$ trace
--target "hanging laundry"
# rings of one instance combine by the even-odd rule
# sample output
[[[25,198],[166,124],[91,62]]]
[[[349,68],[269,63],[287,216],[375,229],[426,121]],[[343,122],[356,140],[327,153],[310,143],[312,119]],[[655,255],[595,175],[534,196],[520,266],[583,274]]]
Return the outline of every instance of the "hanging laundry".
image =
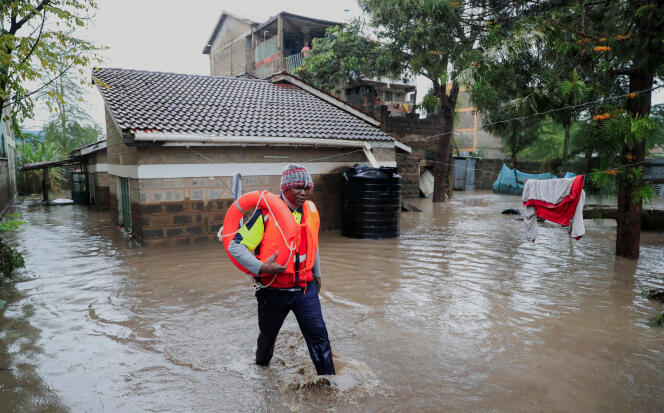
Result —
[[[585,228],[583,222],[583,209],[586,195],[583,189],[584,175],[579,175],[573,178],[542,180],[528,179],[525,184],[522,196],[523,204],[525,208],[524,218],[526,238],[533,243],[538,234],[537,217],[565,226],[571,225],[571,236],[578,239],[585,234]]]

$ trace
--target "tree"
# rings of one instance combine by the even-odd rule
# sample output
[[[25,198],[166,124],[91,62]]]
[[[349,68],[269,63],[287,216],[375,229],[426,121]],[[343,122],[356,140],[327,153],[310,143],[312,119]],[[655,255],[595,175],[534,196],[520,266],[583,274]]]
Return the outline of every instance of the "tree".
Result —
[[[623,1],[611,0],[602,3],[582,2],[563,2],[563,6],[544,14],[569,35],[555,40],[571,43],[588,57],[589,64],[579,67],[585,70],[593,89],[606,90],[619,90],[626,98],[612,101],[599,111],[593,111],[592,121],[596,127],[604,129],[608,140],[615,146],[616,150],[606,156],[617,164],[628,165],[617,169],[617,173],[610,175],[615,177],[618,190],[618,199],[616,255],[638,259],[642,208],[643,199],[653,192],[644,183],[642,164],[645,160],[647,143],[656,129],[656,123],[650,115],[651,105],[651,93],[656,79],[664,76],[664,8],[648,1],[638,0]]]
[[[61,160],[65,155],[59,145],[53,142],[34,142],[18,141],[16,145],[17,153],[16,161],[18,170],[25,164]],[[20,194],[29,194],[41,191],[42,172],[39,169],[35,170],[24,171],[18,174],[17,185]],[[58,192],[65,177],[61,167],[51,168],[48,175],[49,181],[49,188],[54,192]]]
[[[601,2],[586,2],[567,0],[543,1],[535,0],[506,6],[514,17],[494,31],[497,40],[509,44],[527,28],[539,40],[531,44],[530,52],[542,57],[542,64],[552,69],[567,67],[566,73],[577,73],[587,93],[585,98],[604,98],[598,105],[584,106],[583,120],[595,131],[594,147],[589,147],[588,155],[594,152],[602,154],[604,164],[622,165],[620,168],[610,169],[605,177],[615,179],[618,191],[616,255],[637,259],[639,251],[642,202],[650,193],[643,179],[642,165],[645,160],[646,148],[656,130],[656,123],[650,115],[651,93],[655,84],[664,74],[664,8],[648,1],[640,0],[608,0]],[[547,88],[542,88],[542,96],[554,99],[554,94]],[[565,62],[561,57],[571,57]]]
[[[360,84],[362,80],[374,78],[387,73],[388,64],[382,46],[378,43],[369,40],[369,36],[364,23],[357,19],[341,26],[334,26],[327,29],[324,37],[313,39],[311,50],[305,56],[297,74],[304,80],[325,91],[341,96],[346,88],[351,88]]]
[[[44,125],[43,131],[45,141],[57,144],[65,155],[74,149],[97,141],[103,132],[99,126],[95,124],[87,125],[82,125],[76,121],[67,121],[64,132],[62,126],[59,120],[52,120]]]
[[[90,14],[96,7],[96,0],[16,0],[18,1],[0,1],[0,109],[11,105],[14,114],[18,116],[18,121],[32,116],[34,108],[33,95],[54,81],[71,68],[85,66],[98,59],[96,52],[100,49],[90,42],[75,37],[73,33],[76,28],[85,26]],[[28,90],[28,83],[40,80],[44,73],[52,73],[53,77],[43,86],[35,90]],[[62,62],[57,52],[62,49],[75,51],[64,56]],[[58,65],[58,62],[64,65],[65,69]]]
[[[360,7],[371,16],[371,23],[379,40],[383,41],[392,73],[398,73],[408,70],[411,74],[426,76],[433,84],[432,95],[440,100],[440,135],[438,139],[437,163],[434,169],[434,202],[445,201],[450,145],[453,139],[455,110],[459,89],[459,84],[456,78],[458,73],[469,65],[472,59],[480,38],[486,31],[485,12],[491,8],[494,1],[473,0],[452,2],[447,0],[358,0]]]
[[[511,168],[517,168],[517,157],[520,152],[535,142],[538,136],[542,118],[536,115],[547,100],[542,98],[542,90],[545,85],[547,69],[541,66],[541,57],[536,48],[531,47],[533,42],[538,42],[537,38],[526,32],[516,33],[507,48],[494,29],[490,29],[484,42],[485,56],[476,55],[476,59],[467,70],[463,71],[457,78],[468,86],[470,99],[476,107],[484,122],[483,128],[502,139],[504,147],[511,153]]]
[[[44,127],[45,140],[57,142],[65,153],[77,147],[96,141],[102,132],[82,105],[85,97],[85,87],[90,84],[82,78],[82,69],[77,72],[68,67],[67,61],[72,52],[65,49],[59,49],[53,65],[55,69],[44,77],[45,84],[50,77],[54,79],[37,96],[44,103],[52,115],[50,120]],[[91,125],[83,125],[87,122]]]

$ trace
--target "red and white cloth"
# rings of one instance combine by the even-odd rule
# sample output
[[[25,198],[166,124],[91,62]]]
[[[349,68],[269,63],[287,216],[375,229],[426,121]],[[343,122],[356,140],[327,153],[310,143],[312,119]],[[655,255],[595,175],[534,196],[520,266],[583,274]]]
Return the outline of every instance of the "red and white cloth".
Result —
[[[585,234],[585,228],[583,222],[583,210],[586,195],[583,189],[584,175],[579,175],[573,178],[568,178],[544,180],[538,180],[530,179],[526,181],[522,197],[523,204],[525,208],[524,218],[526,238],[533,243],[538,234],[537,216],[547,220],[564,226],[571,225],[571,236],[578,239]]]

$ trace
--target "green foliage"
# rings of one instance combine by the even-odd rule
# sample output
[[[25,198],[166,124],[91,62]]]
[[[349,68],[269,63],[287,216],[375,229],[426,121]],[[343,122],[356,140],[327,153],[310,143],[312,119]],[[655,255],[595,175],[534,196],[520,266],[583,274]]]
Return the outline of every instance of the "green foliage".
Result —
[[[541,124],[537,132],[537,138],[519,153],[519,157],[524,160],[541,161],[551,161],[559,158],[561,153],[564,141],[564,130],[562,126],[554,121],[550,118],[545,118]]]
[[[378,77],[388,72],[386,57],[380,44],[369,41],[365,25],[359,20],[355,20],[340,27],[336,26],[327,29],[325,37],[313,39],[311,50],[307,54],[296,74],[305,80],[319,88],[331,93],[340,94],[343,89],[357,86],[363,79]]]
[[[62,153],[66,154],[74,149],[97,141],[103,132],[98,125],[82,125],[75,121],[67,121],[65,124],[65,129],[63,134],[61,121],[57,120],[52,120],[45,124],[43,130],[46,143],[52,143],[57,145],[62,149]]]
[[[16,229],[26,223],[23,221],[17,220],[11,219],[13,220],[5,220],[0,222],[0,232],[2,232],[11,231]]]
[[[426,111],[427,114],[431,114],[438,113],[441,107],[441,102],[440,98],[434,95],[431,90],[422,98],[422,106]]]
[[[15,269],[24,267],[24,260],[22,256],[19,252],[5,244],[0,237],[0,274],[5,278],[11,278]],[[16,229],[21,225],[25,224],[24,220],[23,222],[13,218],[20,218],[21,214],[8,214],[8,217],[13,219],[11,219],[0,221],[0,232],[12,231]]]
[[[0,241],[0,274],[5,278],[11,278],[13,274],[16,269],[25,267],[24,259],[21,253],[5,244],[1,238]]]
[[[664,312],[655,317],[649,322],[649,326],[654,327],[664,327]]]
[[[95,10],[97,5],[95,0],[22,0],[0,2],[0,107],[11,106],[19,121],[33,116],[34,108],[34,94],[59,78],[64,73],[72,69],[84,67],[100,59],[96,53],[101,49],[91,43],[75,36],[75,31],[85,26],[90,20],[90,16]],[[30,91],[27,86],[41,80],[47,82],[40,88]],[[59,53],[62,49],[70,51],[63,55]]]
[[[25,164],[49,161],[64,159],[65,154],[57,143],[53,142],[32,142],[20,141],[16,143],[16,157],[17,169],[19,169]],[[18,173],[17,182],[19,193],[24,194],[36,193],[41,191],[42,174],[41,170],[31,170]],[[49,173],[49,184],[52,192],[58,192],[64,180],[64,176],[62,168],[50,168]]]
[[[82,78],[82,74],[70,69],[66,57],[72,52],[60,47],[54,62],[55,72],[47,74],[43,80],[46,84],[50,76],[60,73],[48,86],[39,93],[37,100],[43,102],[51,114],[50,120],[43,128],[46,141],[57,142],[65,153],[84,145],[96,141],[102,132],[100,127],[94,124],[92,118],[87,112],[85,106],[85,88],[91,85]]]

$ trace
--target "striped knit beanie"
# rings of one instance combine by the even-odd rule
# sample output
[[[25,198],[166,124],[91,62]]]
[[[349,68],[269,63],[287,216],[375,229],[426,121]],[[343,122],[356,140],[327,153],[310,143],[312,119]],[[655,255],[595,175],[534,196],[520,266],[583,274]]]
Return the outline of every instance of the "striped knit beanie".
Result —
[[[313,186],[313,181],[310,175],[303,166],[296,164],[288,164],[283,170],[281,179],[280,188],[282,192],[295,187],[306,187],[312,190]]]

